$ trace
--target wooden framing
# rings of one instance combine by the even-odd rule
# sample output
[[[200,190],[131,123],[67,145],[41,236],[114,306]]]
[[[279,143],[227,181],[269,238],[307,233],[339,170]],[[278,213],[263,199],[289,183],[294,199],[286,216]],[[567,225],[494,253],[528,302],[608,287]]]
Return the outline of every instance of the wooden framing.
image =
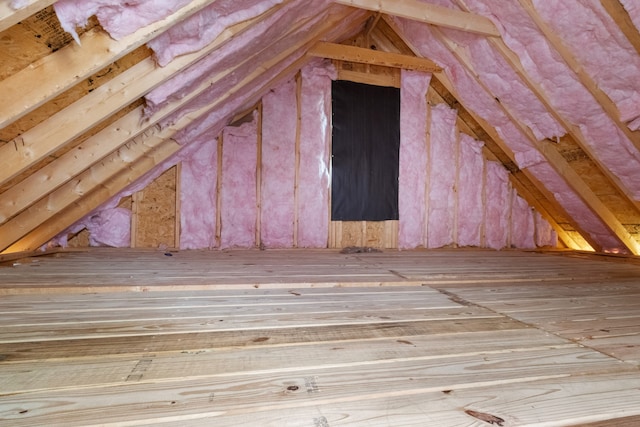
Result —
[[[523,134],[527,136],[532,145],[536,147],[558,174],[563,177],[569,185],[622,243],[630,252],[636,255],[640,255],[640,244],[630,234],[615,216],[584,182],[580,176],[575,172],[567,162],[550,144],[538,142],[531,130],[522,123],[503,103],[499,103],[500,107]],[[480,86],[488,93],[492,93],[477,76],[469,60],[456,48],[454,43],[435,27],[434,32],[441,42],[450,49],[453,54]],[[598,246],[595,242],[585,236],[592,246]]]
[[[15,10],[10,6],[9,1],[3,1],[0,5],[0,32],[14,25],[33,14],[53,4],[57,0],[29,0],[25,2],[25,6],[19,9]]]
[[[24,115],[86,78],[154,38],[172,26],[197,12],[215,0],[195,0],[169,16],[145,27],[116,41],[105,32],[99,29],[93,29],[83,34],[80,38],[81,45],[70,44],[38,61],[19,72],[0,82],[0,92],[15,102],[0,105],[0,128]],[[154,65],[152,60],[150,66]]]
[[[443,70],[431,60],[422,58],[362,48],[355,46],[322,42],[318,42],[307,52],[311,56],[321,57],[330,59],[397,68],[427,72],[439,72]]]
[[[333,0],[337,3],[374,11],[423,22],[430,24],[474,33],[487,36],[499,37],[500,33],[489,19],[482,16],[421,2],[417,0],[404,0],[400,2],[392,0]]]

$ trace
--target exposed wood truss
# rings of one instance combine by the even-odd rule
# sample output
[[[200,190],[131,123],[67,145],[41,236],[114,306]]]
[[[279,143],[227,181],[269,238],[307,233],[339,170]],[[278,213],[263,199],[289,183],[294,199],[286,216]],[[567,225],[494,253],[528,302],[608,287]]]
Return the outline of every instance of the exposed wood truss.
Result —
[[[352,46],[322,42],[318,42],[309,50],[308,54],[313,56],[345,61],[368,64],[427,72],[439,72],[443,69],[430,60],[412,56],[397,54]]]
[[[489,19],[481,16],[469,13],[421,2],[417,0],[405,0],[401,1],[385,0],[335,0],[339,3],[396,16],[417,20],[430,24],[440,26],[466,31],[489,36],[499,37],[500,33]]]

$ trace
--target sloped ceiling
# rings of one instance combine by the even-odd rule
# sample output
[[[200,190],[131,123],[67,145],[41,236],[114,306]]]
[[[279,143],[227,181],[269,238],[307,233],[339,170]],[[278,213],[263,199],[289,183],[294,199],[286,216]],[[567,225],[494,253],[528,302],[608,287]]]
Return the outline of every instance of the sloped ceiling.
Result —
[[[640,8],[632,0],[507,0],[336,0],[230,0],[134,1],[17,0],[0,3],[0,252],[36,249],[116,195],[178,161],[198,134],[219,130],[254,105],[265,92],[318,56],[412,68],[432,63],[414,60],[416,56],[433,61],[432,95],[458,109],[464,130],[486,143],[486,155],[505,164],[518,191],[550,221],[567,247],[640,254],[640,33]],[[353,44],[365,40],[356,51],[318,42]]]

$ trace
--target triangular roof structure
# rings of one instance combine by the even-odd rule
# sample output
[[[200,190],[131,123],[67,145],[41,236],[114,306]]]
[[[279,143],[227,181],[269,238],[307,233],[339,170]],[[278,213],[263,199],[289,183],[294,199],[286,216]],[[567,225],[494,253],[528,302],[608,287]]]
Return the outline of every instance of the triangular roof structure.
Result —
[[[462,129],[485,143],[484,156],[502,162],[519,193],[548,220],[568,248],[640,254],[640,8],[634,1],[440,0],[317,0],[184,0],[180,1],[58,0],[16,0],[0,4],[0,140],[0,252],[35,250],[126,189],[175,164],[202,132],[218,132],[247,113],[268,91],[317,58],[432,72],[431,95],[457,109]]]

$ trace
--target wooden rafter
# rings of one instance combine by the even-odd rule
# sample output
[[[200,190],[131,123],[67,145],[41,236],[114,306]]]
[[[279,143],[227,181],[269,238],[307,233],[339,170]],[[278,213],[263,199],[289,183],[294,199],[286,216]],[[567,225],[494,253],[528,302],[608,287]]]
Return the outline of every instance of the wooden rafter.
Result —
[[[29,0],[25,6],[17,10],[10,7],[8,0],[7,0],[0,3],[0,32],[6,29],[37,12],[53,4],[57,0]]]
[[[184,106],[219,81],[234,72],[240,67],[250,61],[254,61],[260,52],[253,56],[247,57],[236,65],[210,77],[202,82],[188,94],[181,98],[168,104],[155,113],[149,120],[141,121],[142,113],[142,108],[135,109],[97,134],[3,193],[0,203],[0,224],[10,218],[73,177],[111,152],[115,150],[131,138],[136,136]],[[268,46],[280,42],[302,27],[307,21],[301,20]],[[219,46],[239,33],[229,31],[222,34],[215,44]],[[129,87],[124,92],[129,95],[136,91]],[[126,86],[116,80],[115,87]],[[130,83],[137,83],[137,79],[134,79]],[[77,102],[84,103],[84,99]],[[72,129],[73,124],[67,126]],[[145,65],[142,70],[147,70]]]
[[[151,58],[145,59],[84,97],[8,143],[0,147],[0,183],[3,183],[30,167],[54,151],[64,146],[87,130],[150,91],[172,76],[223,45],[255,23],[267,18],[276,10],[272,9],[258,17],[235,26],[224,32],[211,43],[199,51],[178,57],[164,68],[157,67]],[[83,120],[76,119],[83,116]]]
[[[313,56],[345,61],[369,64],[427,72],[439,72],[443,70],[431,60],[423,58],[362,48],[354,46],[322,42],[318,42],[309,50],[308,54]]]
[[[620,2],[619,0],[599,0],[602,6],[616,23],[639,55],[640,53],[640,34],[638,30],[635,26],[628,13]]]
[[[549,164],[567,183],[585,203],[601,220],[624,246],[635,255],[640,255],[640,245],[630,234],[611,211],[604,204],[554,147],[549,143],[537,141],[531,130],[521,122],[511,110],[503,102],[498,105],[523,134],[527,136],[530,142],[545,158]],[[491,93],[490,89],[478,78],[471,62],[460,50],[454,42],[443,34],[439,29],[434,28],[433,32],[442,43],[449,48],[458,61],[487,93]]]
[[[510,178],[515,187],[519,190],[523,190],[520,194],[525,198],[530,205],[535,207],[545,218],[555,230],[560,240],[568,247],[577,250],[586,249],[579,244],[556,222],[554,218],[542,204],[532,196],[529,191],[523,191],[527,188],[521,180],[525,180],[529,182],[539,191],[543,194],[547,193],[541,183],[531,177],[529,173],[525,173],[521,171],[510,173]],[[503,154],[509,159],[508,161],[515,166],[515,158],[514,154],[489,123],[471,111],[463,107],[473,121],[478,124],[482,130],[486,135],[481,138],[466,122],[462,122],[469,132],[479,139],[490,139]],[[445,73],[432,76],[432,81],[438,82],[447,92],[455,97],[458,103],[459,96],[456,92],[452,82],[450,82]],[[393,22],[386,16],[384,19],[385,24],[389,26],[394,35],[400,39],[407,49],[415,53],[416,49],[411,47],[411,43],[401,36],[401,32],[398,32]],[[398,50],[397,46],[385,37],[384,38],[374,37],[376,43],[390,49]],[[563,211],[562,207],[555,200],[552,196],[545,197],[554,208]],[[447,100],[443,98],[438,94],[445,103],[450,104]],[[490,157],[494,156],[492,152],[486,152]],[[449,105],[453,108],[456,106]]]
[[[105,32],[97,28],[84,33],[80,38],[81,44],[72,43],[32,64],[21,71],[0,82],[0,92],[13,102],[0,104],[0,128],[14,121],[98,71],[151,40],[172,26],[197,12],[215,0],[195,0],[164,19],[160,20],[116,41]]]
[[[487,36],[499,37],[500,33],[491,20],[483,16],[413,0],[333,0],[337,3],[405,18],[419,21],[434,25],[465,31]]]
[[[530,0],[518,0],[523,8],[535,23],[554,49],[558,52],[568,66],[576,75],[583,86],[587,88],[609,117],[625,135],[636,148],[640,151],[640,134],[632,132],[626,124],[621,121],[619,111],[616,105],[602,89],[598,85],[589,74],[584,71],[582,66],[572,53],[570,49],[566,47],[562,40],[540,16]]]
[[[36,249],[54,237],[63,229],[72,225],[161,162],[165,161],[179,150],[180,146],[170,139],[176,132],[235,96],[242,89],[253,82],[265,72],[278,66],[293,53],[306,45],[310,46],[314,40],[334,27],[348,15],[338,14],[328,19],[318,28],[308,34],[301,40],[275,57],[262,64],[212,104],[203,107],[182,117],[173,125],[161,130],[155,127],[150,127],[131,144],[127,144],[117,152],[95,165],[12,219],[0,226],[0,251],[9,252],[23,251],[27,248]],[[245,103],[255,103],[265,91],[303,66],[309,59],[304,56],[285,68],[276,76],[252,92],[252,98]],[[143,166],[136,166],[141,160]],[[100,177],[92,181],[95,176]],[[125,154],[122,150],[128,150]]]

